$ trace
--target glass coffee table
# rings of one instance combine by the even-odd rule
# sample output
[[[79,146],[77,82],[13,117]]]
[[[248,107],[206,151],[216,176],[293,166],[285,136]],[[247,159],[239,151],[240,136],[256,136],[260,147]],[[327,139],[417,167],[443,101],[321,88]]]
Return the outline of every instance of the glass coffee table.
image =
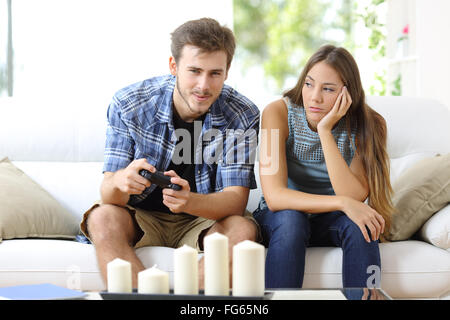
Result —
[[[266,289],[266,291],[273,293],[271,300],[393,300],[385,291],[380,288],[335,288],[333,289]]]
[[[265,289],[265,297],[258,298],[258,300],[392,300],[392,298],[380,288],[371,289],[367,288],[336,288],[332,289]],[[103,300],[107,299],[118,300],[168,300],[189,299],[189,297],[175,296],[160,295],[130,294],[113,294],[109,296],[98,292],[88,292],[87,300]],[[215,300],[216,297],[201,296],[191,296],[197,299],[204,300],[210,299]],[[238,298],[230,296],[226,297],[220,297],[221,300],[232,300]]]

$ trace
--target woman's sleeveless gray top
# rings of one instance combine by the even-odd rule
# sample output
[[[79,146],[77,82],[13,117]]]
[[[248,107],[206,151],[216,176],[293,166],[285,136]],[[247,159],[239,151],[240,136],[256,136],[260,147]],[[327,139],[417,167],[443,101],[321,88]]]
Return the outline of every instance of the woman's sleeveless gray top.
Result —
[[[324,195],[335,195],[329,176],[320,140],[318,133],[309,128],[304,107],[292,103],[289,98],[285,97],[284,100],[287,106],[288,112],[288,119],[289,135],[286,144],[286,154],[288,173],[288,188],[308,193]],[[352,129],[350,138],[343,118],[338,123],[332,130],[332,134],[334,137],[340,152],[349,166],[355,154],[354,148],[355,144],[356,130]],[[263,197],[260,203],[260,209],[267,207]]]

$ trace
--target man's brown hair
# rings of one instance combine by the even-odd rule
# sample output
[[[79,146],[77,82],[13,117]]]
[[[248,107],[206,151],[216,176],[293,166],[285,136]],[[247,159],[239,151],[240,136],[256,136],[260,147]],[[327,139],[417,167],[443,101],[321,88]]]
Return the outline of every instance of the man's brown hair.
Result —
[[[224,51],[227,55],[227,70],[229,69],[235,50],[235,39],[232,31],[227,26],[222,26],[215,20],[211,18],[203,18],[201,19],[188,21],[177,28],[171,35],[172,42],[171,47],[172,56],[174,57],[176,62],[178,62],[181,55],[182,50],[185,45],[192,45],[198,47],[205,52]]]

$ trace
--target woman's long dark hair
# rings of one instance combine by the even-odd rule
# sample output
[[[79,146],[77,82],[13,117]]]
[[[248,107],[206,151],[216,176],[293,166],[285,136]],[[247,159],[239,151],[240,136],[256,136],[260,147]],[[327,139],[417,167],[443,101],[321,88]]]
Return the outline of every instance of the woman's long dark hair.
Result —
[[[366,104],[364,91],[362,87],[359,70],[353,57],[346,49],[329,45],[325,45],[320,48],[309,60],[303,70],[295,87],[283,94],[293,102],[298,105],[303,105],[302,89],[305,81],[306,76],[312,67],[317,63],[323,61],[333,68],[340,76],[352,99],[352,104],[344,117],[349,134],[352,127],[357,129],[356,143],[356,148],[362,159],[369,186],[369,196],[368,201],[369,205],[382,215],[385,221],[385,231],[389,230],[391,218],[394,208],[391,199],[392,193],[392,189],[390,181],[390,163],[386,148],[387,136],[387,129],[385,120],[382,116]]]

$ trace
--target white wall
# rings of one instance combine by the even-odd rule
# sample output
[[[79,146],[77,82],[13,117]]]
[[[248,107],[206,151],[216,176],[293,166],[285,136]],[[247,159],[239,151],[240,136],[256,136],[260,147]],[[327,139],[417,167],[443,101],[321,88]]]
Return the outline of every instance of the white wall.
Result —
[[[387,21],[388,29],[387,54],[389,58],[388,83],[388,92],[392,91],[392,83],[400,72],[402,76],[402,95],[432,98],[436,99],[450,108],[450,97],[449,93],[450,83],[450,37],[448,33],[450,29],[450,20],[448,16],[450,9],[450,0],[388,0],[388,16]],[[402,29],[407,23],[410,28],[407,49],[403,54],[398,55],[400,47],[397,41]]]
[[[419,59],[417,76],[421,84],[418,87],[418,95],[422,97],[430,97],[435,98],[443,103],[450,108],[450,23],[449,15],[450,11],[450,0],[418,0],[416,4],[417,45],[416,49]]]
[[[95,104],[105,109],[115,91],[129,84],[157,75],[168,73],[168,61],[170,54],[170,33],[178,26],[186,21],[207,16],[217,19],[220,23],[232,28],[233,23],[232,0],[166,0],[162,1],[146,0],[22,0],[13,2],[14,22],[14,46],[16,58],[15,97],[21,98],[26,97],[69,100],[80,100],[85,105]]]

